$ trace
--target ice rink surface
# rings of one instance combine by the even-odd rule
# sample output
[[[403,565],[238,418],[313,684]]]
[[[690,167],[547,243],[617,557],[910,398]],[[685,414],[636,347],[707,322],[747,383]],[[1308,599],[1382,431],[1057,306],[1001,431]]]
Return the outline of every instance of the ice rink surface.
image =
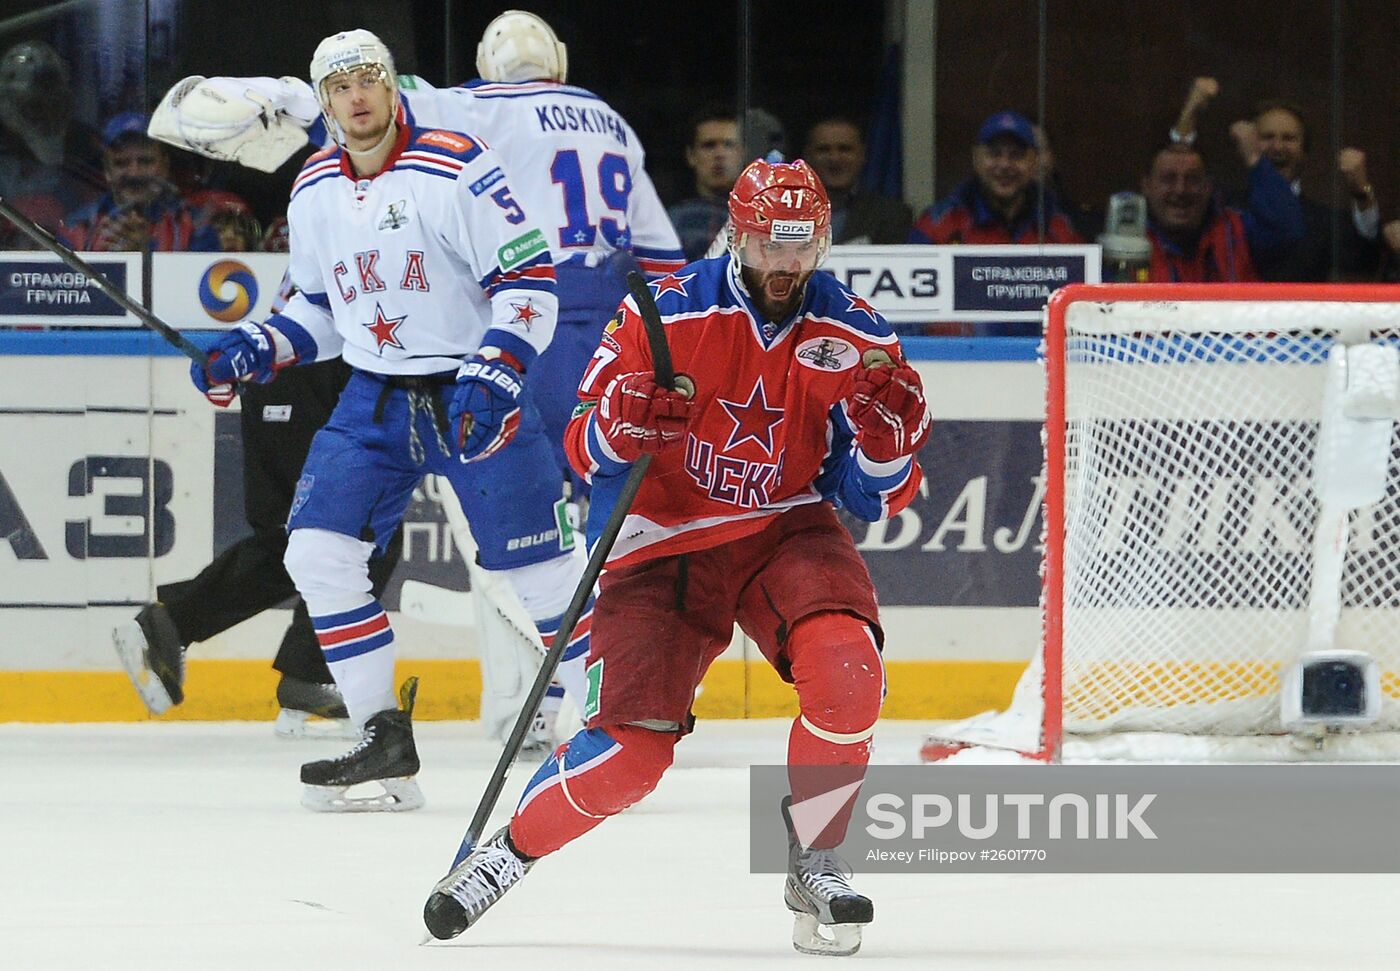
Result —
[[[150,969],[257,969],[261,971],[378,971],[382,969],[505,969],[742,968],[858,962],[887,968],[970,969],[1394,968],[1400,965],[1400,936],[1393,932],[1400,876],[1186,876],[857,874],[853,882],[876,901],[861,953],[847,960],[799,955],[790,946],[792,920],[782,903],[782,876],[748,874],[747,764],[783,761],[786,721],[706,722],[680,746],[676,764],[650,798],[541,863],[475,927],[451,944],[422,945],[421,907],[435,880],[446,870],[499,751],[472,722],[417,725],[426,809],[406,814],[319,815],[299,807],[299,763],[340,753],[345,741],[276,739],[269,724],[150,723],[135,725],[0,726],[0,833],[0,967],[17,971]],[[891,721],[878,734],[878,762],[912,762],[923,726]],[[522,764],[509,779],[498,815],[502,822],[529,773]]]

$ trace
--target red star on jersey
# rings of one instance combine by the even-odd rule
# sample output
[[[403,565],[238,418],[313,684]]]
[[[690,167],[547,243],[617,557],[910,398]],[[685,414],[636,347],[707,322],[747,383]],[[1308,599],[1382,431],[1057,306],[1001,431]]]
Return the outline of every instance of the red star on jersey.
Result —
[[[380,306],[376,303],[375,316],[373,321],[365,325],[377,340],[377,349],[381,352],[386,345],[401,349],[405,348],[394,333],[406,318],[407,314],[396,318],[389,318],[385,316]]]
[[[867,315],[873,323],[877,318],[875,309],[863,298],[853,294],[849,294],[845,296],[849,303],[845,311],[858,311]]]
[[[741,403],[718,398],[719,403],[735,424],[723,451],[728,452],[750,438],[763,447],[768,454],[773,454],[772,432],[774,427],[785,419],[783,408],[769,408],[761,377],[759,378],[747,401]]]
[[[655,296],[657,300],[667,292],[675,292],[684,297],[688,297],[688,292],[684,286],[697,275],[693,273],[684,277],[679,278],[672,274],[651,283],[655,291]]]
[[[535,319],[544,315],[533,306],[532,300],[528,299],[522,304],[513,302],[511,306],[515,311],[511,323],[522,323],[528,330]]]

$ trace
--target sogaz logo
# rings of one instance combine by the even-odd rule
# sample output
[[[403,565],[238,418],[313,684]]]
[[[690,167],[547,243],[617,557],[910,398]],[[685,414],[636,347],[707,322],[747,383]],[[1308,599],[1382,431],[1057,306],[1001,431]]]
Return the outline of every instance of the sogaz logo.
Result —
[[[256,276],[247,265],[237,260],[225,259],[213,263],[204,273],[199,283],[198,292],[201,305],[209,316],[221,322],[232,323],[246,318],[257,302],[259,293]]]

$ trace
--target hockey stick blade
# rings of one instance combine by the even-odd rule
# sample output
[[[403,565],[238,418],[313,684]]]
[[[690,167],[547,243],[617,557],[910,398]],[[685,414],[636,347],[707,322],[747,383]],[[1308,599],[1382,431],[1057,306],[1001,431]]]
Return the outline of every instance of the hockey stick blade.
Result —
[[[196,363],[207,367],[208,356],[180,333],[131,298],[121,289],[116,286],[102,273],[81,258],[71,249],[0,197],[0,214],[41,247],[57,257],[72,270],[85,276],[106,296],[137,318],[144,326],[153,331]]]
[[[453,869],[469,856],[483,833],[540,704],[620,531],[652,459],[651,453],[645,453],[632,466],[614,506],[589,557],[588,562],[561,621],[558,631],[516,721],[452,864]],[[629,286],[642,318],[652,353],[655,377],[658,384],[674,390],[675,378],[669,347],[659,313],[649,291],[639,274],[629,274]]]

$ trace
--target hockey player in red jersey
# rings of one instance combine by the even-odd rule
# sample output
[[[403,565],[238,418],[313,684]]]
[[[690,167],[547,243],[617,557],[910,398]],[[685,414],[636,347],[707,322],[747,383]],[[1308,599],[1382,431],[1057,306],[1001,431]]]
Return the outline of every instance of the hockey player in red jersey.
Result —
[[[736,621],[798,695],[800,710],[789,735],[789,766],[839,766],[825,779],[862,779],[885,689],[876,598],[870,576],[834,508],[871,521],[891,517],[911,501],[922,477],[915,455],[931,428],[919,376],[904,360],[890,326],[863,300],[818,268],[830,245],[830,206],[820,180],[806,164],[756,161],[743,172],[730,196],[731,235],[728,254],[695,263],[651,285],[679,374],[676,392],[657,387],[640,317],[630,296],[608,327],[584,379],[566,442],[571,461],[592,482],[591,528],[601,529],[631,465],[645,452],[655,456],[607,562],[593,618],[587,726],[542,766],[526,787],[512,820],[440,881],[424,909],[427,926],[439,939],[460,935],[534,863],[650,793],[672,760],[674,745],[694,727],[690,704],[707,667],[727,647]],[[799,919],[793,942],[801,951],[852,954],[874,912],[870,900],[852,890],[833,847],[843,840],[852,803],[808,846],[793,838],[785,900]],[[792,773],[795,801],[817,794],[800,790],[810,777]]]

